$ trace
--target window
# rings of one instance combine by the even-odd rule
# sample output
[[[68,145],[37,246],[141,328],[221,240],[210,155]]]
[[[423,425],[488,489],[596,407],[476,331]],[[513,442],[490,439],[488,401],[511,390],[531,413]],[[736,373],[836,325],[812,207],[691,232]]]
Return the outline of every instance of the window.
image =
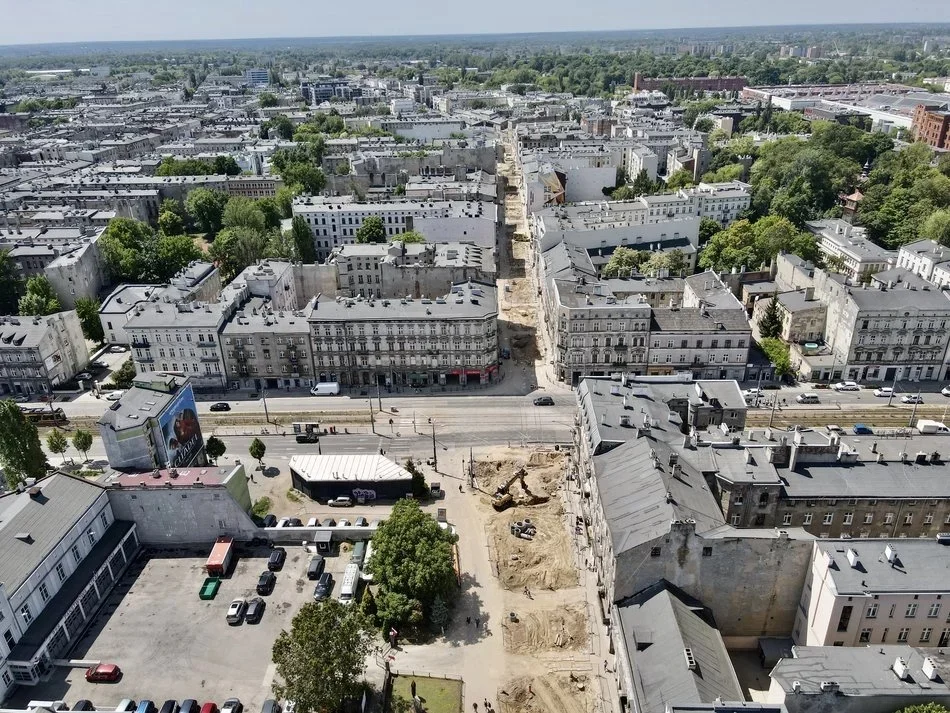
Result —
[[[803,518],[803,525],[807,526],[811,524],[812,522],[812,514],[810,513],[806,513]]]
[[[705,557],[711,557],[712,555],[712,548],[711,546],[707,546],[702,548],[702,556]]]
[[[743,505],[744,500],[742,494],[736,494],[733,500],[734,504],[739,506]]]
[[[904,518],[904,523],[903,523],[905,526],[910,525],[913,523],[913,514],[911,513],[907,513]]]
[[[906,609],[905,616],[907,618],[912,618],[916,616],[918,605],[917,603],[909,603]]]
[[[877,617],[878,609],[879,605],[876,602],[869,605],[868,610],[867,608],[866,618],[873,619]]]
[[[931,513],[929,513],[925,515],[924,520],[924,524],[928,525],[933,523],[934,515]]]
[[[82,558],[78,546],[74,544],[71,549],[71,552],[73,556],[74,560],[77,565],[81,562]]]
[[[783,525],[790,525],[792,522],[792,514],[788,513],[787,513],[783,515]]]
[[[853,513],[844,513],[844,525],[848,525],[852,524],[853,518]]]
[[[652,547],[650,552],[650,556],[653,557],[659,557],[661,554],[661,548],[659,547]]]
[[[892,524],[893,522],[894,514],[891,512],[889,512],[885,514],[885,518],[884,523],[887,524]]]
[[[928,611],[928,618],[935,618],[939,616],[940,609],[941,605],[938,603],[932,603]]]
[[[900,643],[906,643],[908,638],[909,632],[909,628],[901,628],[898,633],[897,642]]]
[[[16,644],[16,640],[11,630],[7,630],[3,636],[8,648],[12,650]]]
[[[87,536],[91,547],[95,545],[96,541],[96,534],[94,530],[90,529],[87,533]]]
[[[873,514],[871,513],[866,513],[864,516],[864,524],[871,524],[873,520]]]
[[[740,522],[740,516],[738,515],[732,515],[730,521],[732,526],[736,527],[739,526]]]
[[[62,563],[58,563],[55,568],[55,570],[60,582],[65,581],[66,577],[65,570]]]
[[[28,604],[24,604],[20,610],[20,614],[25,624],[27,625],[31,623],[33,619],[33,616]]]
[[[861,630],[859,638],[859,643],[868,643],[870,640],[872,629],[866,628]]]
[[[48,588],[45,582],[44,582],[39,585],[39,591],[43,602],[47,602],[50,598],[50,594],[49,593]]]
[[[823,523],[824,525],[828,525],[832,524],[834,515],[832,514],[834,513],[826,513],[823,517]]]
[[[13,680],[12,676],[10,674],[7,670],[4,670],[2,674],[2,679],[4,684],[8,687],[12,684]]]
[[[933,629],[928,627],[929,628],[925,628],[921,631],[921,635],[919,641],[923,643],[929,642],[932,634]]]
[[[848,605],[841,608],[842,609],[837,627],[837,632],[846,632],[848,628],[853,610],[853,606]]]

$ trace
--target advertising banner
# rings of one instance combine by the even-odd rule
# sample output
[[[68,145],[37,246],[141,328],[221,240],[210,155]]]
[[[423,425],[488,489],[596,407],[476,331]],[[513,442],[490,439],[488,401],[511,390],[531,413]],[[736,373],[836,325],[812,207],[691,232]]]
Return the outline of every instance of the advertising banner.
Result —
[[[159,420],[164,445],[166,468],[190,466],[203,445],[192,386],[189,384],[178,393],[170,406]]]

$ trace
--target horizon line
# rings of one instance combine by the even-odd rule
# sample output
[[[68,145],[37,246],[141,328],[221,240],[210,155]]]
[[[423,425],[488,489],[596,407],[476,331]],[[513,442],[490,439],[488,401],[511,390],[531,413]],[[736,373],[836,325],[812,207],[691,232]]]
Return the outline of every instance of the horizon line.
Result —
[[[922,21],[865,22],[843,23],[839,22],[765,25],[736,25],[644,28],[534,31],[446,33],[342,35],[304,36],[236,37],[202,37],[147,39],[102,39],[12,43],[0,44],[0,50],[11,48],[105,44],[136,44],[190,42],[266,41],[361,40],[372,40],[426,38],[507,37],[579,34],[639,34],[656,32],[770,29],[801,28],[821,28],[892,27],[896,26],[907,27],[950,27],[950,20],[940,21]]]

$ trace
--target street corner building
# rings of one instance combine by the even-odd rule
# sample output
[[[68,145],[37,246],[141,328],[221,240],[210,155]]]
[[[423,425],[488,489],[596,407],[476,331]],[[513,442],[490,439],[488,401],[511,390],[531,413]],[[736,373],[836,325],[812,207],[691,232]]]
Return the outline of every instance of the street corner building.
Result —
[[[204,446],[192,386],[187,376],[157,372],[137,376],[132,387],[125,392],[119,400],[112,404],[98,421],[99,429],[110,466],[117,469],[150,470],[154,468],[173,468],[205,464]]]
[[[379,455],[298,455],[291,458],[290,467],[293,487],[316,501],[329,501],[342,496],[347,496],[357,503],[372,502],[378,500],[395,501],[412,493],[412,477],[410,473],[389,458]]]

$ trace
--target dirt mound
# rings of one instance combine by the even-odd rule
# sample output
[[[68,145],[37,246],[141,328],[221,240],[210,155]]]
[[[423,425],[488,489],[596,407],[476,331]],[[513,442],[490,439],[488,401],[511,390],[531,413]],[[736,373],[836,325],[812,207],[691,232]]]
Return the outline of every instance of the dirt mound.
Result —
[[[531,653],[543,650],[554,649],[568,650],[582,647],[588,640],[586,611],[581,606],[568,606],[557,610],[532,611],[518,617],[518,621],[506,621],[504,625],[506,650],[516,653]]]
[[[518,678],[506,683],[498,697],[499,707],[502,713],[586,713],[590,708],[592,686],[586,675],[577,674],[572,681],[570,675],[548,675]]]

